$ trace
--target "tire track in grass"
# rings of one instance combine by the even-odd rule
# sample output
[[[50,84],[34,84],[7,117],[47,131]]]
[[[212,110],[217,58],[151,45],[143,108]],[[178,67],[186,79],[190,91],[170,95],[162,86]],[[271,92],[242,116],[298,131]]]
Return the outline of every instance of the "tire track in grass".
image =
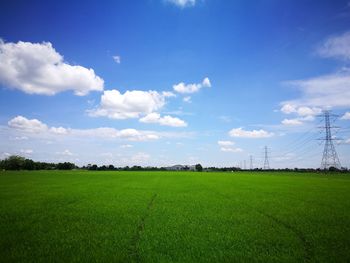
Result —
[[[157,194],[154,194],[151,198],[147,206],[145,214],[142,216],[137,226],[135,233],[132,237],[131,242],[131,244],[129,248],[129,255],[132,261],[135,262],[141,262],[141,256],[138,247],[140,239],[145,227],[145,222],[147,218],[148,218],[155,201]]]
[[[304,250],[304,262],[311,262],[313,257],[313,252],[311,243],[307,240],[303,233],[296,228],[289,224],[277,218],[254,207],[247,204],[246,205],[246,206],[260,214],[266,217],[270,220],[283,227],[294,234],[300,241],[302,243]],[[232,199],[232,197],[228,195],[201,184],[203,186],[207,189],[217,194],[218,195],[230,200]]]
[[[300,240],[303,245],[304,249],[304,256],[305,262],[311,262],[311,261],[313,257],[313,253],[312,249],[311,244],[305,237],[303,233],[296,228],[289,224],[269,214],[264,212],[261,210],[249,206],[249,207],[257,212],[262,215],[268,218],[272,221],[279,225],[280,225],[290,231]]]

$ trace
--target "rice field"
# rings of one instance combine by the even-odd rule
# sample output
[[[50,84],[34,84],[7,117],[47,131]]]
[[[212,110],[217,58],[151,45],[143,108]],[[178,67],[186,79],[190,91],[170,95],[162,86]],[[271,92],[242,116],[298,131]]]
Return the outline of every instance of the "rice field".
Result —
[[[56,171],[8,172],[2,171],[0,175],[0,262],[350,262],[350,175],[325,175],[271,172],[200,173],[196,172],[128,172]]]

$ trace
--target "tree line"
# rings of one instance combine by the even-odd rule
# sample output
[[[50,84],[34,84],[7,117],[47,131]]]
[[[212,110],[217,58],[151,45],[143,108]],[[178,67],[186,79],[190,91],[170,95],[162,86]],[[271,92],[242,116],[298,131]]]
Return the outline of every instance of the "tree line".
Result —
[[[150,167],[134,166],[116,167],[113,165],[103,165],[99,166],[95,164],[89,164],[85,166],[80,167],[73,163],[69,162],[52,163],[42,162],[37,162],[27,158],[21,157],[23,156],[14,155],[0,161],[0,170],[69,170],[78,169],[94,171],[163,171],[172,170],[167,167]],[[194,167],[194,171],[203,172],[223,172],[246,171],[259,171],[263,172],[270,171],[280,171],[307,172],[322,172],[325,171],[320,169],[306,168],[300,168],[288,169],[290,168],[264,170],[260,168],[256,168],[252,170],[245,170],[238,167],[207,167],[203,168],[201,164],[196,164]],[[349,172],[350,170],[343,168],[340,170],[334,167],[332,167],[328,169],[328,171],[341,172]],[[188,171],[191,169],[187,166],[183,166],[179,171]]]

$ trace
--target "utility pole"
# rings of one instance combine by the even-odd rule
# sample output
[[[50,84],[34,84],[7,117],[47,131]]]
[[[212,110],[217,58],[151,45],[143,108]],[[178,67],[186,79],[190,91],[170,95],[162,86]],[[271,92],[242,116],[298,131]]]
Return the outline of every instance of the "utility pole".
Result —
[[[330,122],[330,118],[333,117],[337,117],[337,115],[329,113],[331,112],[327,110],[325,110],[322,115],[318,116],[324,118],[325,126],[323,127],[319,127],[325,130],[325,137],[320,139],[325,141],[323,154],[321,164],[321,169],[329,169],[330,167],[334,167],[340,170],[341,166],[333,141],[335,140],[332,136],[332,128],[336,128],[335,126],[331,126]]]
[[[246,170],[246,160],[244,160],[244,170]]]
[[[253,159],[251,154],[250,157],[250,170],[253,170]]]
[[[266,145],[264,148],[264,170],[266,170],[270,169],[268,155],[268,149]]]

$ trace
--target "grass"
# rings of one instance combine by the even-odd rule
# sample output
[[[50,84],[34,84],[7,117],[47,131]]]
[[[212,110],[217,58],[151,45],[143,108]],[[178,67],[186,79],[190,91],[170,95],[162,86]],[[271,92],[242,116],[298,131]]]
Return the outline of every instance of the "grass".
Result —
[[[160,172],[35,171],[31,172],[0,172],[0,262],[213,262],[350,262],[350,176],[327,176],[290,173],[251,173],[245,172],[227,173]]]

